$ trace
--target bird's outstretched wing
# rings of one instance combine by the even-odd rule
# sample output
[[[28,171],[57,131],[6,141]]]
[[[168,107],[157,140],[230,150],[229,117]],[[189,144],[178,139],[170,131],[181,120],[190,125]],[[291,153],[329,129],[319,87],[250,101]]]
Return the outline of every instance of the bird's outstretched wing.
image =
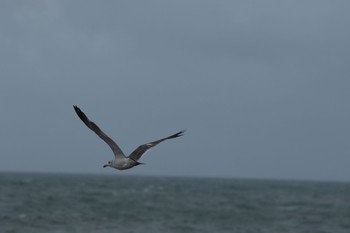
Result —
[[[84,122],[86,126],[94,132],[104,141],[109,145],[113,152],[116,158],[121,158],[126,156],[124,154],[117,144],[100,129],[94,122],[90,121],[86,115],[80,110],[80,108],[74,105],[73,106],[75,111],[81,120]]]
[[[179,132],[170,136],[160,139],[159,140],[148,143],[141,145],[132,152],[128,157],[136,161],[148,150],[153,147],[165,140],[179,137],[184,135],[185,130],[183,130]]]

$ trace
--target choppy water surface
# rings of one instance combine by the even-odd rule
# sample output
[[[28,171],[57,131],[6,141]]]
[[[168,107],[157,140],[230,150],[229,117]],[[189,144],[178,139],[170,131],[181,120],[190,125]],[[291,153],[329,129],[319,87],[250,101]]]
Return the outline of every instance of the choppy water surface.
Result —
[[[202,232],[219,233],[223,232],[240,233],[346,233],[350,232],[350,183],[344,183],[300,182],[222,179],[186,178],[114,176],[0,173],[0,232],[14,232],[39,233],[102,232],[183,233]]]

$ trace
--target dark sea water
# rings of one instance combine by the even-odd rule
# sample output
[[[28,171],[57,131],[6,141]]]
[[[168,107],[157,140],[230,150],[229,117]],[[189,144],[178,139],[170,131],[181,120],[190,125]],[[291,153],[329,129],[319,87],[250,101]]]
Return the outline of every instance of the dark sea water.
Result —
[[[184,178],[154,177],[77,175],[0,173],[0,233],[7,233],[23,232],[28,233],[78,233],[101,232],[146,233],[192,233],[196,232],[225,233],[350,233],[350,183],[302,182],[224,179]]]

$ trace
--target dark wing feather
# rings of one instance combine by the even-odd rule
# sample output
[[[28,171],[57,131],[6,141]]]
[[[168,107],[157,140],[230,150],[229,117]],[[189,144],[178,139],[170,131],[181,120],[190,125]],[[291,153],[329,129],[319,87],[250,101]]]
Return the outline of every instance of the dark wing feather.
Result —
[[[168,139],[176,138],[184,135],[185,130],[183,130],[179,132],[170,136],[160,139],[159,140],[148,143],[141,145],[132,152],[128,157],[136,161],[147,151],[151,148],[164,141]]]
[[[94,132],[104,141],[109,145],[113,152],[116,158],[125,157],[124,153],[122,151],[117,144],[100,129],[94,122],[90,121],[86,115],[76,106],[75,105],[73,106],[75,111],[79,117],[85,124],[86,126]]]

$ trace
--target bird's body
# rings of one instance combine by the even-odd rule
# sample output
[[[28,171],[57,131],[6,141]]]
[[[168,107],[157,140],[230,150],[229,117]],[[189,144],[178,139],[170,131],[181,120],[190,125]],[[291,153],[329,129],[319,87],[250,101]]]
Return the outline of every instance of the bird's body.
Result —
[[[109,166],[119,170],[125,170],[133,167],[137,165],[142,164],[138,162],[129,158],[121,158],[119,159],[114,159],[108,162],[108,166],[107,164],[103,166],[105,167]]]
[[[182,136],[184,132],[184,130],[170,136],[148,143],[141,145],[134,150],[129,156],[125,156],[124,154],[117,144],[102,131],[94,122],[90,121],[86,115],[76,106],[74,105],[74,109],[77,114],[87,127],[93,131],[104,141],[108,144],[114,153],[115,159],[111,160],[105,165],[102,167],[106,167],[108,166],[120,170],[125,170],[141,164],[144,164],[137,161],[140,159],[140,158],[146,151],[155,146],[161,142],[166,140]]]

